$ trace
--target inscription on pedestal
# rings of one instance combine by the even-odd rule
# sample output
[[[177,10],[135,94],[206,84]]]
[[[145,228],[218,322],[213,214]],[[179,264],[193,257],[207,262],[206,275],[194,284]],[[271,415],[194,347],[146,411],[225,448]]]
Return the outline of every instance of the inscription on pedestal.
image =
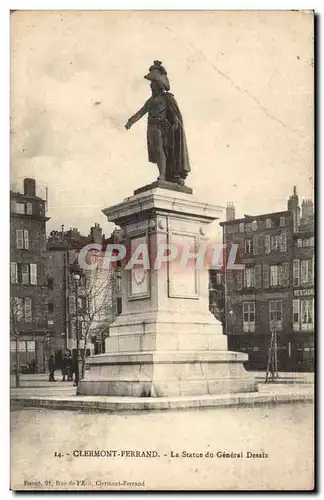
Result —
[[[178,258],[168,262],[168,291],[169,297],[180,298],[199,299],[198,274],[199,270],[197,269],[195,260],[191,259],[187,261],[184,257],[184,253],[188,250],[192,253],[196,253],[198,249],[198,245],[197,236],[192,233],[177,231],[172,231],[170,234],[170,240],[171,244],[176,245],[178,249]]]

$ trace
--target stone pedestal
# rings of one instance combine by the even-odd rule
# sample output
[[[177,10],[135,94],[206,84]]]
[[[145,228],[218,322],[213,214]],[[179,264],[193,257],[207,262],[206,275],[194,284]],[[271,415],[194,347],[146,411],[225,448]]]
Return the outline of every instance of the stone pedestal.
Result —
[[[208,261],[198,265],[199,259],[187,260],[188,254],[203,254],[208,242],[206,235],[207,226],[221,215],[222,208],[196,200],[193,195],[179,188],[175,191],[154,187],[145,191],[140,190],[119,204],[103,210],[109,221],[116,223],[123,231],[123,243],[130,251],[130,255],[147,248],[147,255],[142,254],[144,264],[150,261],[149,270],[138,264],[131,269],[122,269],[122,313],[110,327],[110,337],[106,339],[106,354],[90,357],[89,362],[90,369],[78,386],[78,394],[116,395],[123,396],[172,396],[212,394],[250,391],[256,388],[255,379],[244,370],[243,362],[247,360],[247,355],[228,351],[226,336],[222,334],[222,326],[209,311],[208,281]],[[167,255],[166,246],[170,244],[176,258],[158,265],[157,255]]]

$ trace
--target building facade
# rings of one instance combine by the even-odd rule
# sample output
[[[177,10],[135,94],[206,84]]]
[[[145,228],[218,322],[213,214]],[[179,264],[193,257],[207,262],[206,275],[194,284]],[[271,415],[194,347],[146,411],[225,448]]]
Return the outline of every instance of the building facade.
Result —
[[[235,212],[229,210],[226,222],[222,222],[224,243],[228,248],[235,244],[239,247],[239,262],[244,267],[240,269],[228,269],[225,265],[224,272],[225,296],[225,330],[228,336],[228,346],[230,350],[242,351],[249,354],[248,368],[266,369],[271,330],[276,329],[278,341],[278,361],[280,370],[309,370],[313,368],[314,348],[314,229],[311,225],[314,215],[309,213],[312,209],[312,203],[307,201],[301,215],[296,187],[289,200],[287,210],[283,211],[235,219]]]
[[[49,340],[52,328],[48,322],[48,300],[46,274],[46,223],[49,219],[46,215],[46,200],[36,195],[36,183],[34,179],[25,178],[23,193],[10,191],[10,198],[11,205],[10,212],[10,261],[11,271],[10,275],[11,287],[10,310],[10,334],[11,370],[15,371],[18,358],[20,371],[28,371],[28,366],[31,362],[38,372],[44,372],[46,368],[46,363],[49,347]]]

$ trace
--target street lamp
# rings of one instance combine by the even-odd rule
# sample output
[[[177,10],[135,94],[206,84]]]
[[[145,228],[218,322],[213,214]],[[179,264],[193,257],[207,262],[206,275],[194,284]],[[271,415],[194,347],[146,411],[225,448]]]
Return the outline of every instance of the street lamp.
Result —
[[[75,323],[76,329],[76,347],[77,351],[76,358],[76,363],[75,380],[73,385],[76,386],[78,385],[80,377],[80,373],[79,369],[80,363],[79,355],[80,347],[79,322],[78,313],[78,289],[80,278],[80,274],[76,273],[73,274],[73,278],[75,281],[75,307],[76,325]]]

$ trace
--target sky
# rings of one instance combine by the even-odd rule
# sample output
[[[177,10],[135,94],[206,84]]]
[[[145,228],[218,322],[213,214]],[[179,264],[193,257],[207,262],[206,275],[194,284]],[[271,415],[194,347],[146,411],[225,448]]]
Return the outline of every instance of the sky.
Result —
[[[149,82],[143,78],[154,59],[160,59],[167,70],[171,86],[183,116],[192,171],[185,182],[192,188],[197,199],[223,206],[229,201],[234,201],[237,217],[283,210],[295,184],[300,198],[313,198],[313,18],[311,12],[281,11],[15,11],[11,16],[11,189],[21,189],[23,177],[34,177],[37,181],[40,195],[44,195],[44,186],[48,186],[48,230],[75,227],[85,234],[96,221],[108,235],[112,227],[100,210],[133,195],[134,190],[155,180],[158,174],[156,165],[148,162],[146,144],[146,117],[127,131],[123,128],[128,118],[141,107],[150,95]]]

